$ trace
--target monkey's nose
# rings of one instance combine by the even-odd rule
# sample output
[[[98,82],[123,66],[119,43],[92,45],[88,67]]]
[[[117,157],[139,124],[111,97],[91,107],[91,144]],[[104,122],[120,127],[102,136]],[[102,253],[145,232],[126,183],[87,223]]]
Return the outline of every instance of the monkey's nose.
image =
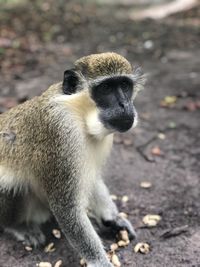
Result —
[[[114,129],[120,132],[124,132],[129,130],[132,126],[134,121],[134,117],[129,117],[123,116],[121,117],[120,117],[116,119],[112,120],[111,125]]]

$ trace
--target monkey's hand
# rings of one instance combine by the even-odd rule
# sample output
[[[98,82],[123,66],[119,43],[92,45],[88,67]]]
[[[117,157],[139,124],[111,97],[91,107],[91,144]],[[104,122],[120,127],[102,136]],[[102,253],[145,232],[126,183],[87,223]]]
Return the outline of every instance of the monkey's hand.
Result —
[[[124,218],[122,218],[119,216],[118,215],[115,219],[111,220],[102,220],[103,225],[110,228],[113,233],[116,234],[120,231],[122,230],[126,230],[128,233],[130,241],[131,240],[135,238],[136,238],[136,233],[130,221]]]
[[[107,230],[109,227],[109,231],[114,232],[112,233],[116,235],[120,230],[127,230],[129,237],[130,240],[136,237],[136,234],[134,229],[132,225],[128,219],[122,218],[118,215],[119,212],[116,205],[111,198],[108,190],[106,186],[102,180],[98,178],[93,196],[90,207],[92,211],[91,217],[95,218],[99,227],[103,230]]]

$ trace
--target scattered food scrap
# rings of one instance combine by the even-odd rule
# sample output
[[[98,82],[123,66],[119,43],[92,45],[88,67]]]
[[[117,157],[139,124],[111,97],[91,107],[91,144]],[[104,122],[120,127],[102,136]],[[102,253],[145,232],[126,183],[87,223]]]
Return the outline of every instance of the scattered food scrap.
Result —
[[[139,242],[141,243],[137,243],[134,248],[134,252],[136,253],[141,252],[139,253],[145,254],[149,253],[150,249],[150,247],[148,243]]]
[[[119,198],[115,195],[111,195],[111,199],[113,200],[117,200]]]
[[[25,250],[29,252],[33,250],[33,248],[29,246],[25,246]]]
[[[121,200],[123,203],[127,203],[129,199],[130,198],[126,195],[124,195]]]
[[[163,153],[158,146],[156,146],[152,148],[151,151],[152,155],[156,156],[160,156],[164,154]]]
[[[117,250],[118,248],[118,244],[116,243],[114,243],[110,245],[110,250],[113,251]]]
[[[177,97],[175,96],[167,96],[160,102],[160,106],[163,107],[173,107],[174,105],[177,101]]]
[[[157,135],[159,139],[164,140],[166,137],[167,136],[163,133],[158,133],[158,135]]]
[[[118,215],[119,217],[127,219],[128,217],[128,215],[126,213],[122,212],[121,211]]]
[[[38,267],[52,267],[52,264],[49,262],[41,262],[35,265]]]
[[[143,188],[147,189],[151,187],[152,187],[152,186],[151,182],[145,181],[144,181],[140,183],[140,186]]]
[[[61,267],[62,265],[62,260],[58,260],[55,264],[54,267]]]
[[[121,267],[121,264],[117,255],[115,254],[114,253],[111,257],[111,261],[115,267]]]
[[[48,244],[44,249],[44,250],[46,253],[50,253],[55,251],[54,243],[52,242]]]
[[[53,229],[52,231],[52,235],[53,234],[55,238],[60,239],[61,237],[61,231],[57,229]]]
[[[143,217],[143,223],[147,226],[152,227],[157,225],[161,219],[161,216],[157,215],[149,214]]]
[[[80,260],[80,264],[82,267],[86,267],[87,265],[87,264],[85,260],[86,259],[82,259]]]

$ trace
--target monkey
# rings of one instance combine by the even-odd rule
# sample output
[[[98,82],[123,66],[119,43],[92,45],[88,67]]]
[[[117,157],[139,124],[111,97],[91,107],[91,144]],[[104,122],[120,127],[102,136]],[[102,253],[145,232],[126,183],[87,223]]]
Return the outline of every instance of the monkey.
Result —
[[[112,147],[114,132],[125,132],[137,125],[137,114],[133,102],[137,93],[144,85],[142,75],[139,69],[134,70],[129,61],[119,54],[112,52],[94,54],[80,58],[74,64],[72,68],[65,71],[63,81],[52,85],[42,94],[15,107],[0,115],[0,226],[7,232],[11,234],[18,240],[28,245],[36,247],[45,243],[45,237],[40,226],[54,216],[66,238],[74,249],[86,260],[89,267],[113,267],[107,257],[102,243],[91,221],[94,217],[100,229],[101,228],[111,229],[117,232],[122,229],[128,230],[130,240],[135,237],[135,231],[129,220],[120,217],[116,204],[112,200],[108,189],[102,177],[102,172]]]

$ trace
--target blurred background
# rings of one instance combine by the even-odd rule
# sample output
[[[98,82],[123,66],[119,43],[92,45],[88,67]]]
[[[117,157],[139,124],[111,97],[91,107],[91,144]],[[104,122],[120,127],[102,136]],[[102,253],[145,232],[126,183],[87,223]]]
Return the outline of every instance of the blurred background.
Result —
[[[60,0],[0,0],[0,113],[39,94],[52,84],[62,80],[64,70],[71,67],[74,61],[81,56],[108,51],[114,51],[124,56],[135,66],[141,66],[148,79],[146,87],[138,96],[135,103],[139,114],[139,126],[123,135],[116,134],[113,152],[105,175],[112,194],[117,195],[117,203],[120,209],[128,214],[138,233],[138,240],[117,254],[123,266],[138,267],[189,266],[200,267],[200,205],[199,201],[200,187],[200,87],[200,2],[196,0],[90,0],[83,1]],[[0,235],[0,267],[19,267],[35,266],[37,262],[45,260],[54,263],[59,259],[63,260],[63,266],[75,267],[79,266],[76,256],[65,243],[64,239],[57,241],[49,234],[49,240],[55,242],[56,250],[52,253],[45,253],[42,249],[29,252],[25,251],[22,245],[11,240],[5,235]],[[141,219],[147,214],[159,214],[162,219],[156,227],[150,228],[144,226]],[[133,253],[133,246],[141,240],[150,243],[150,253],[143,255]],[[181,226],[187,231],[178,231],[178,236],[163,237],[164,232],[178,230]],[[128,197],[128,202],[121,201],[124,195]],[[109,245],[110,240],[105,240],[105,245]],[[148,186],[143,186],[146,181]]]

